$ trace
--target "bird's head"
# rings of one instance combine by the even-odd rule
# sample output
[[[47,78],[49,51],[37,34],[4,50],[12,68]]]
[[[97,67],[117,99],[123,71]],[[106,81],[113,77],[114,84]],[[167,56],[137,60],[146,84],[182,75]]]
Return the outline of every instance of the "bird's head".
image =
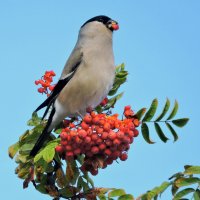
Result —
[[[88,24],[91,23],[95,22],[100,23],[104,25],[106,27],[111,31],[113,32],[114,31],[119,29],[119,27],[118,22],[117,22],[114,20],[106,16],[102,15],[98,16],[97,16],[90,19],[83,24],[81,28],[82,28]]]

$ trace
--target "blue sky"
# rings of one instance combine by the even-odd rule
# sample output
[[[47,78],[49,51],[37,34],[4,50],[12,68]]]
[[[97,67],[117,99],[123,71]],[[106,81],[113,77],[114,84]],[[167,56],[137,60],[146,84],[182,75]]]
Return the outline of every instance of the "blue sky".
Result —
[[[177,117],[190,117],[190,123],[182,129],[176,129],[181,139],[174,144],[172,138],[167,144],[163,144],[151,128],[152,137],[157,143],[153,145],[146,144],[141,135],[136,140],[129,153],[129,159],[125,162],[121,162],[101,171],[95,179],[96,186],[122,188],[136,196],[168,179],[173,173],[183,170],[184,164],[200,165],[197,153],[199,148],[199,141],[200,83],[200,30],[199,26],[200,16],[200,1],[175,0],[162,1],[156,0],[150,1],[146,0],[140,1],[129,0],[125,1],[108,1],[104,0],[98,1],[69,1],[37,0],[29,2],[24,0],[8,1],[0,1],[0,19],[1,29],[0,33],[1,105],[1,136],[2,140],[0,180],[1,197],[8,199],[50,199],[34,190],[32,186],[25,190],[22,189],[22,181],[18,179],[14,173],[16,165],[7,155],[8,146],[15,142],[26,129],[26,122],[31,116],[32,111],[46,98],[37,94],[34,80],[39,79],[45,70],[52,69],[59,75],[76,41],[79,28],[85,21],[94,16],[101,14],[107,15],[118,21],[120,25],[120,30],[114,33],[114,48],[116,65],[124,62],[129,73],[128,81],[121,89],[126,93],[114,111],[122,112],[124,106],[130,104],[135,110],[149,106],[153,98],[157,97],[160,103],[160,111],[164,104],[167,96],[171,101],[178,100],[180,107]],[[162,199],[169,199],[168,193]]]

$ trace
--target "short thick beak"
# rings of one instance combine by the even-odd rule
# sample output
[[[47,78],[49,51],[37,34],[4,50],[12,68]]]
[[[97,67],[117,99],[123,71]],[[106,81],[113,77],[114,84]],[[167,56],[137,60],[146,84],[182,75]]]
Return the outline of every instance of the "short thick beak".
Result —
[[[117,22],[116,21],[112,21],[112,22],[111,26],[113,30],[118,30],[119,28],[119,26]]]

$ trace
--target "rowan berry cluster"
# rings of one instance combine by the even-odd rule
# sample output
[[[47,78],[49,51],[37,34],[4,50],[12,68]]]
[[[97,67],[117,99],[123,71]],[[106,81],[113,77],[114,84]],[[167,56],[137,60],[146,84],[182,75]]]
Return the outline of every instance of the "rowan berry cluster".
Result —
[[[41,86],[42,87],[38,88],[38,92],[43,94],[44,92],[48,97],[50,93],[54,88],[55,86],[55,84],[51,84],[53,81],[53,77],[56,75],[54,71],[46,71],[44,75],[41,79],[35,81],[35,84],[38,85],[40,84]]]
[[[134,137],[137,137],[139,133],[136,127],[139,126],[139,122],[137,118],[135,118],[134,114],[130,106],[126,106],[124,110],[124,116],[125,118],[121,120],[118,118],[118,114],[107,115],[103,113],[99,114],[93,112],[86,114],[81,123],[82,124],[77,125],[68,121],[64,122],[68,125],[62,131],[60,135],[61,141],[60,145],[56,146],[56,151],[60,154],[62,158],[68,160],[72,159],[76,159],[78,155],[84,155],[84,160],[83,164],[80,168],[83,172],[88,171],[93,175],[96,175],[98,172],[98,168],[105,168],[119,158],[120,160],[125,161],[128,157],[127,153],[130,147],[130,144],[134,142]]]

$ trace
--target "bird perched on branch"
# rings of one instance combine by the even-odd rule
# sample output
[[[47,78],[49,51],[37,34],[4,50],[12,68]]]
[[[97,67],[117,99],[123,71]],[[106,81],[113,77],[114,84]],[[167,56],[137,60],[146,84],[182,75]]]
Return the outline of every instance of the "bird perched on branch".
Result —
[[[80,29],[77,42],[63,69],[60,79],[50,95],[35,111],[36,112],[45,107],[46,107],[43,117],[43,119],[45,118],[50,108],[51,109],[46,126],[30,153],[30,156],[35,156],[42,146],[52,131],[65,117],[80,116],[84,116],[87,108],[95,108],[107,95],[113,84],[115,75],[115,70],[113,50],[112,40],[113,32],[114,30],[118,30],[119,27],[117,22],[106,16],[101,15],[92,18],[83,24]]]

